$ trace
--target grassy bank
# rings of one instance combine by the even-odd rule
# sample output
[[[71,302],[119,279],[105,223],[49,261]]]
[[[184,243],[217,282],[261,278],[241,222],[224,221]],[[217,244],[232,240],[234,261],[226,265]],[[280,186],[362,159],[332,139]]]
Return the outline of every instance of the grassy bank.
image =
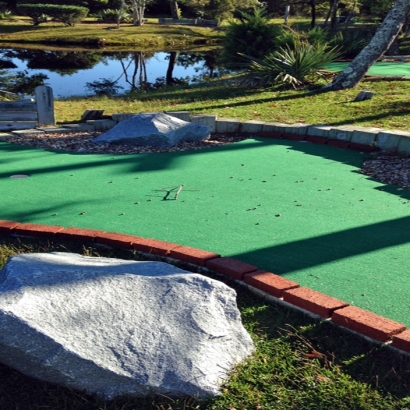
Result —
[[[179,400],[161,396],[138,399],[123,399],[110,402],[104,402],[72,390],[31,379],[0,364],[0,410],[22,409],[31,410],[46,408],[65,410],[155,410],[199,410],[241,410],[264,409],[268,410],[305,409],[338,409],[399,410],[410,409],[409,387],[410,357],[400,355],[387,347],[373,344],[325,321],[317,321],[299,312],[267,302],[233,283],[228,283],[238,292],[238,303],[244,325],[251,334],[256,346],[256,351],[250,359],[234,371],[230,380],[223,388],[223,395],[205,402],[189,398]],[[12,254],[24,252],[70,251],[92,256],[120,257],[126,259],[138,259],[138,255],[123,251],[97,249],[68,242],[58,242],[0,237],[0,268]]]
[[[377,127],[391,129],[410,129],[409,121],[410,108],[408,104],[408,97],[410,90],[410,82],[394,81],[390,82],[361,82],[357,88],[335,92],[321,93],[304,90],[254,89],[233,85],[229,83],[214,82],[190,87],[170,87],[151,92],[134,93],[121,97],[99,97],[73,98],[55,101],[56,117],[59,123],[78,121],[85,109],[105,109],[105,114],[134,112],[181,111],[186,110],[196,114],[216,114],[220,117],[231,118],[238,118],[242,120],[259,120],[268,122],[322,124],[335,125],[353,124],[369,127]],[[371,100],[356,103],[352,101],[360,90],[374,91],[375,95]]]
[[[169,26],[154,24],[159,19],[149,19],[148,23],[138,27],[128,24],[122,24],[118,30],[115,24],[111,23],[86,22],[72,27],[67,27],[60,23],[49,23],[35,27],[26,19],[0,20],[0,44],[6,45],[10,43],[24,45],[33,45],[37,44],[78,46],[91,48],[144,50],[159,49],[172,49],[193,46],[215,44],[221,42],[223,38],[223,31],[218,28],[210,28],[191,26]]]

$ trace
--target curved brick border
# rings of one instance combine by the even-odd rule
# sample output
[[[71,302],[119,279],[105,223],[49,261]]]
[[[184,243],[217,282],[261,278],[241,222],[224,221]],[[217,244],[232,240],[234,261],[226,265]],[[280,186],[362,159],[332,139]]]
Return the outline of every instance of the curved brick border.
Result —
[[[273,273],[260,270],[255,266],[211,252],[153,239],[111,232],[71,227],[52,226],[0,220],[0,233],[36,237],[53,237],[78,241],[87,241],[119,248],[130,249],[160,257],[166,257],[223,275],[235,280],[287,304],[321,317],[379,342],[388,343],[399,350],[410,353],[410,331],[402,324],[353,306],[345,302],[305,287]],[[363,152],[371,152],[381,149],[391,149],[410,154],[410,132],[384,130],[376,128],[366,128],[358,126],[343,126],[335,127],[323,125],[268,123],[253,120],[242,122],[236,119],[217,118],[217,115],[200,115],[190,116],[188,111],[166,113],[181,119],[208,125],[213,133],[233,133],[238,132],[247,133],[267,138],[275,138],[329,145],[339,148],[357,150]],[[18,135],[33,133],[56,132],[62,133],[90,131],[105,131],[136,114],[114,114],[111,119],[91,120],[81,124],[68,124],[58,128],[43,128],[15,131],[11,133]],[[0,139],[4,136],[11,134],[0,134]]]
[[[362,309],[352,306],[345,302],[306,287],[302,287],[297,283],[270,272],[258,270],[256,266],[211,252],[154,239],[97,230],[72,228],[26,223],[22,224],[14,221],[0,220],[0,233],[8,235],[18,235],[34,237],[49,237],[62,238],[77,241],[87,241],[119,248],[130,249],[160,257],[168,257],[178,261],[197,266],[199,271],[205,269],[211,272],[223,275],[244,284],[278,300],[286,302],[288,306],[292,306],[329,320],[334,323],[382,343],[391,342],[392,346],[404,352],[410,353],[410,331],[404,325]]]

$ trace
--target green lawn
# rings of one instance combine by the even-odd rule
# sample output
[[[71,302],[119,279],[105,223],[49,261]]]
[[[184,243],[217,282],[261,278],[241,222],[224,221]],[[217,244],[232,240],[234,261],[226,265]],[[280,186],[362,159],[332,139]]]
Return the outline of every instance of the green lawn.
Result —
[[[373,344],[326,321],[318,321],[297,311],[268,302],[233,283],[227,283],[238,292],[238,303],[244,325],[255,341],[256,351],[252,357],[233,372],[230,381],[223,387],[221,396],[205,401],[199,401],[192,398],[177,399],[161,396],[154,396],[141,399],[118,399],[112,402],[104,402],[72,390],[31,379],[0,364],[0,410],[36,410],[40,409],[79,410],[252,410],[258,409],[271,410],[322,410],[334,409],[341,410],[401,410],[410,409],[410,358],[399,354],[386,347]],[[0,236],[0,266],[14,253],[25,252],[70,251],[92,256],[120,257],[126,259],[138,259],[138,256],[124,251],[97,249],[68,242],[59,243],[48,240],[31,241]]]

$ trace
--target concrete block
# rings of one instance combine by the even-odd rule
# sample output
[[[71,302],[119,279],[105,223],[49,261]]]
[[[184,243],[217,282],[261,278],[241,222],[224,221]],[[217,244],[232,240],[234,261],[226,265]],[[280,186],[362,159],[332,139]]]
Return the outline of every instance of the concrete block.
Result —
[[[217,116],[215,115],[193,115],[191,118],[191,122],[208,126],[211,130],[211,134],[216,132],[216,120]]]
[[[353,133],[357,127],[351,126],[341,126],[339,127],[332,127],[329,132],[329,138],[331,139],[335,139],[345,141],[350,141]]]
[[[368,145],[374,144],[374,143],[379,132],[384,131],[383,129],[379,128],[372,127],[370,128],[361,127],[357,127],[353,133],[351,139],[352,143]]]
[[[44,134],[44,131],[37,129],[26,129],[24,130],[17,130],[10,132],[14,135],[21,136],[33,134]]]
[[[40,127],[37,129],[43,131],[46,133],[71,133],[74,131],[70,129],[65,127]]]
[[[102,119],[100,120],[90,120],[86,122],[88,124],[93,126],[95,131],[105,131],[110,129],[117,125],[116,121],[108,119]]]
[[[387,130],[379,133],[376,139],[376,146],[384,150],[395,150],[398,146],[401,138],[410,136],[409,132],[394,130]]]
[[[117,123],[122,121],[127,120],[136,115],[138,115],[138,113],[119,113],[115,114],[112,114],[112,120],[113,120]]]
[[[240,131],[245,133],[256,134],[261,131],[264,124],[264,122],[262,121],[250,120],[242,123],[241,122]]]
[[[399,143],[397,147],[398,152],[406,154],[410,154],[410,137],[402,136],[399,141]]]
[[[309,136],[322,137],[329,138],[329,134],[331,129],[332,129],[332,126],[320,125],[310,125],[307,131],[307,135]]]
[[[263,126],[262,127],[262,132],[284,133],[287,132],[287,130],[288,124],[279,123],[275,122],[265,122]]]
[[[216,133],[232,133],[239,132],[240,126],[241,123],[239,119],[233,119],[221,118],[216,120]]]
[[[307,135],[307,132],[310,126],[310,125],[302,123],[294,123],[296,124],[291,124],[287,126],[286,132],[290,134],[303,135]]]
[[[189,111],[174,111],[176,112],[169,111],[165,111],[165,114],[175,117],[187,122],[191,122],[190,113]]]
[[[76,124],[67,124],[63,125],[63,128],[65,128],[69,130],[69,132],[85,132],[94,131],[94,127],[91,125],[83,123],[80,123]]]

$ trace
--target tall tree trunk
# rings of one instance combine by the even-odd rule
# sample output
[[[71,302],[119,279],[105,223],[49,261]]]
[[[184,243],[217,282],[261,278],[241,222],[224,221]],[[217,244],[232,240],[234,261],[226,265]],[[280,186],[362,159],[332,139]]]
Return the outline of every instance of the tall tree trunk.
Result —
[[[316,18],[316,2],[315,0],[311,0],[309,3],[311,8],[311,22],[310,26],[312,30],[315,26]]]
[[[332,32],[336,32],[337,30],[337,11],[339,3],[339,0],[333,0],[332,4],[331,13],[331,25],[330,29]]]
[[[368,70],[377,60],[391,45],[399,33],[406,20],[407,16],[410,12],[410,0],[397,0],[393,6],[371,40],[361,52],[356,57],[346,69],[334,79],[332,83],[325,87],[325,89],[338,90],[355,87],[360,81]]]
[[[120,8],[118,13],[117,22],[117,29],[121,28],[120,27],[120,23],[122,18],[123,11],[125,7],[125,0],[121,0],[121,3]]]
[[[177,53],[175,52],[170,52],[168,66],[166,74],[166,83],[167,85],[171,85],[174,83],[173,76],[173,72],[175,65]]]
[[[171,14],[172,19],[178,19],[180,18],[178,5],[176,1],[171,0],[170,2]]]

